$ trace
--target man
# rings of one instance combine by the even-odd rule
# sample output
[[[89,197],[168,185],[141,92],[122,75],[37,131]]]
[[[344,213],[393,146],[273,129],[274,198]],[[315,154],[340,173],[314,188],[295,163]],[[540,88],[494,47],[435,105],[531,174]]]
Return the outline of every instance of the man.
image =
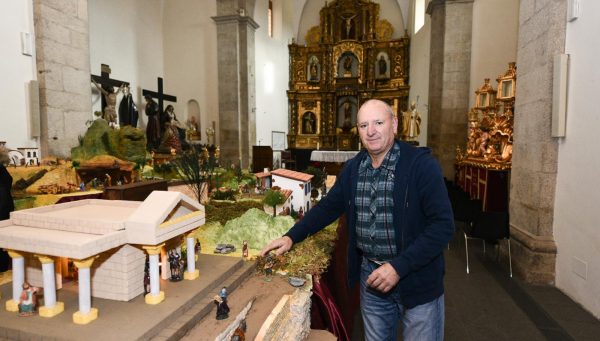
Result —
[[[366,340],[396,340],[398,321],[402,319],[404,340],[443,340],[444,310],[443,282],[444,268],[443,249],[454,234],[453,216],[440,168],[428,149],[414,147],[393,139],[399,123],[391,108],[384,102],[377,100],[369,100],[360,108],[357,118],[359,135],[366,149],[347,162],[328,195],[283,236],[271,242],[261,252],[262,256],[275,249],[277,255],[285,253],[296,243],[315,233],[332,222],[343,213],[347,214],[349,239],[348,252],[348,279],[350,288],[360,281],[361,306]]]

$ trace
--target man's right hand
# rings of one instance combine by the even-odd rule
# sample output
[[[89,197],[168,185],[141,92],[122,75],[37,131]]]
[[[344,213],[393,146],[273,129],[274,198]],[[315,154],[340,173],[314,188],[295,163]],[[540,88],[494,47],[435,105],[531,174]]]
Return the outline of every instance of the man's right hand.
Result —
[[[286,236],[279,238],[272,241],[266,246],[261,250],[260,255],[264,256],[272,250],[276,250],[275,253],[276,256],[279,256],[290,250],[293,244],[293,242],[290,237]]]

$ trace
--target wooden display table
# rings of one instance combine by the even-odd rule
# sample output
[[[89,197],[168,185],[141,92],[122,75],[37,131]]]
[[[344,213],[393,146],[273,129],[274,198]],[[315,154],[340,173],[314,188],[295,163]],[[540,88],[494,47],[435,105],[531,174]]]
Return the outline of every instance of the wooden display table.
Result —
[[[456,169],[455,176],[455,183],[470,195],[471,199],[482,199],[483,211],[494,212],[508,212],[509,193],[510,169],[494,169],[468,162],[460,162],[454,165]]]

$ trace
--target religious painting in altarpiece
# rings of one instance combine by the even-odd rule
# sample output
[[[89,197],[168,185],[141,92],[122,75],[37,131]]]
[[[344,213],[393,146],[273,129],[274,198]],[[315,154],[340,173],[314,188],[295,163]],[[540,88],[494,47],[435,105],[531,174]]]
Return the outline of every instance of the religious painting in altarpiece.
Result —
[[[380,99],[391,105],[396,114],[407,107],[409,91],[408,81],[409,67],[409,39],[407,35],[399,39],[392,39],[394,28],[388,21],[379,19],[380,5],[374,2],[365,0],[336,0],[328,3],[320,10],[320,24],[308,30],[305,45],[300,45],[293,42],[289,45],[290,59],[290,89],[288,90],[289,122],[288,147],[295,149],[356,150],[359,146],[359,141],[355,125],[358,108],[369,99]],[[398,133],[402,132],[402,127],[398,126]]]

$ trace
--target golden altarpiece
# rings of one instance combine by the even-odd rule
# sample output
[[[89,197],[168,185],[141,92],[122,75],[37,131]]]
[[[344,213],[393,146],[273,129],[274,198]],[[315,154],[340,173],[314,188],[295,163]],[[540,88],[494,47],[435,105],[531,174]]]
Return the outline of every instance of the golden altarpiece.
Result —
[[[516,78],[516,64],[511,62],[506,72],[497,77],[497,91],[489,84],[490,79],[485,79],[484,83],[476,92],[476,104],[468,114],[469,129],[465,152],[457,147],[456,162],[456,183],[466,191],[473,199],[482,199],[484,211],[508,211],[508,190],[511,165],[513,141],[513,112],[515,100]]]
[[[370,99],[380,99],[391,105],[395,113],[406,108],[409,91],[408,80],[409,59],[409,40],[407,35],[400,39],[392,39],[393,27],[388,21],[379,19],[379,4],[364,0],[337,0],[326,4],[320,11],[320,25],[312,28],[306,33],[306,44],[302,46],[293,42],[289,45],[290,61],[290,78],[288,95],[290,125],[288,139],[289,148],[299,149],[356,150],[360,146],[356,128],[356,115],[361,104]]]

